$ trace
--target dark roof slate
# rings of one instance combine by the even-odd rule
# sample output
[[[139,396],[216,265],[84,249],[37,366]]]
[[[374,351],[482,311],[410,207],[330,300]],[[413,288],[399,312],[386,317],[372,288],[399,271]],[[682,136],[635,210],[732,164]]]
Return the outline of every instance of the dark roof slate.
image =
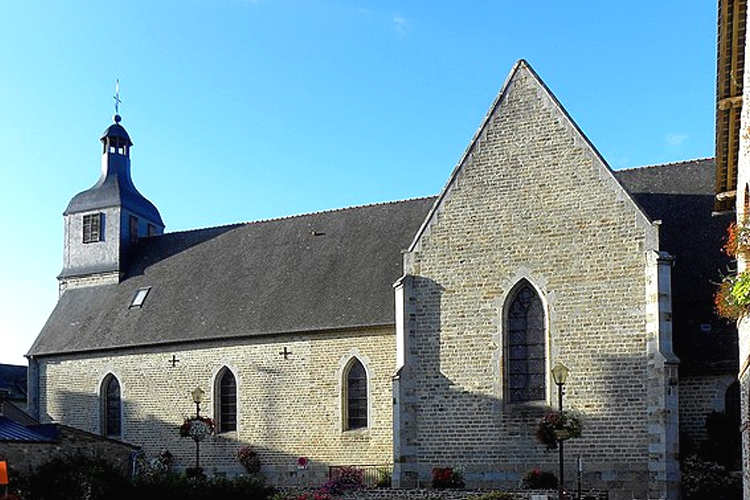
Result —
[[[402,274],[401,250],[407,247],[435,201],[435,197],[310,214],[302,216],[169,234],[143,239],[129,275],[119,284],[66,291],[28,354],[39,355],[284,333],[319,331],[394,324],[393,282]],[[732,263],[719,249],[731,215],[713,216],[713,159],[705,159],[614,172],[615,176],[652,220],[660,220],[660,247],[676,257],[673,276],[674,348],[687,370],[735,370],[737,346],[734,326],[716,317],[711,303],[715,285]],[[127,307],[140,287],[152,287],[141,309]]]
[[[65,215],[120,206],[153,222],[163,226],[163,222],[157,208],[137,190],[131,178],[129,157],[111,153],[105,152],[105,167],[99,179],[95,185],[88,189],[79,193],[72,198],[64,212]],[[115,115],[115,122],[104,131],[101,140],[106,145],[107,138],[117,138],[126,141],[128,145],[132,147],[132,142],[125,128],[119,123],[120,117]]]
[[[119,123],[119,115],[114,116],[115,122],[109,126],[104,130],[100,139],[103,143],[107,137],[108,138],[113,137],[123,139],[129,145],[127,146],[132,146],[133,144],[131,139],[125,128]]]
[[[28,354],[41,355],[113,348],[296,332],[319,331],[394,324],[394,296],[392,285],[402,274],[402,250],[406,248],[435,199],[420,199],[331,211],[281,219],[168,234],[143,239],[132,269],[120,284],[68,290],[64,293]],[[129,308],[133,296],[141,287],[151,287],[142,308]]]
[[[120,206],[163,226],[162,220],[157,208],[137,190],[129,178],[129,174],[123,174],[122,170],[110,169],[106,174],[102,175],[96,184],[87,190],[81,192],[73,197],[64,211],[64,215],[102,209],[116,206]]]
[[[713,215],[715,171],[713,158],[696,160],[614,172],[618,179],[653,220],[661,220],[660,233],[660,249],[669,252],[675,259],[672,277],[673,299],[673,336],[675,351],[685,369],[708,371],[736,371],[738,358],[736,330],[734,325],[716,316],[713,307],[713,295],[717,285],[733,266],[732,260],[721,251],[727,228],[734,216],[728,213]]]

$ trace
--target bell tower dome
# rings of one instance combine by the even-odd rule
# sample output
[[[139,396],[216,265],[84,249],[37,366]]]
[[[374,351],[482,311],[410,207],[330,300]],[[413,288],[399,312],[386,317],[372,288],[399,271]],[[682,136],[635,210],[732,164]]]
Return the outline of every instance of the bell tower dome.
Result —
[[[127,131],[121,124],[121,115],[115,114],[113,124],[106,128],[100,139],[103,146],[100,178],[95,185],[73,197],[64,213],[64,259],[62,272],[58,277],[61,293],[70,288],[120,282],[129,265],[128,258],[139,238],[162,234],[164,230],[164,224],[156,207],[135,188],[131,176],[130,152],[133,144]]]

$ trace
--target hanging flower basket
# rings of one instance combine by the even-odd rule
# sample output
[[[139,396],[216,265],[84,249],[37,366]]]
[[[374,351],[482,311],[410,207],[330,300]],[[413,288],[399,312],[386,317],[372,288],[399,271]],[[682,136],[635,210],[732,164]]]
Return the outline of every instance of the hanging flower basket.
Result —
[[[720,284],[714,296],[714,304],[716,313],[721,317],[729,320],[734,321],[745,315],[750,309],[750,272],[746,271],[737,275],[732,275],[726,276]]]
[[[537,427],[536,436],[539,442],[545,445],[549,450],[553,450],[557,448],[559,442],[572,438],[576,438],[582,436],[582,425],[579,418],[567,412],[551,412],[544,416],[539,422]]]
[[[722,250],[729,256],[734,258],[741,253],[750,251],[750,225],[746,219],[739,223],[731,222],[727,229],[727,236]]]
[[[189,437],[198,442],[202,441],[205,437],[214,433],[215,427],[214,421],[208,417],[194,417],[190,418],[186,418],[180,428],[180,437]]]

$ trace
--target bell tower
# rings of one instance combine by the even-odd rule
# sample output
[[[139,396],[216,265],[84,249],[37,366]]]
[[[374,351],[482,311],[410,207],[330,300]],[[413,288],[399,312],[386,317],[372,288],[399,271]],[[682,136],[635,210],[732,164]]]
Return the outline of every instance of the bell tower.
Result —
[[[121,115],[115,114],[113,124],[106,128],[101,137],[102,149],[101,175],[97,183],[89,189],[75,195],[69,203],[64,213],[64,255],[62,272],[58,277],[61,295],[66,289],[119,282],[127,271],[129,263],[129,256],[139,238],[162,234],[164,230],[164,224],[156,207],[135,188],[131,176],[130,152],[133,144],[126,130],[121,124]],[[116,100],[119,106],[119,91]]]

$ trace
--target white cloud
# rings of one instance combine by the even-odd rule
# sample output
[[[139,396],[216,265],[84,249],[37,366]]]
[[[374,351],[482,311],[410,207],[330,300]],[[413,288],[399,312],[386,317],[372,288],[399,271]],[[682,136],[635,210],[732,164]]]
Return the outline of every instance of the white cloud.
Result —
[[[392,18],[393,26],[396,31],[400,36],[404,36],[406,34],[406,30],[408,25],[408,20],[404,17],[397,15]]]
[[[672,147],[680,147],[684,145],[688,142],[689,136],[685,134],[675,133],[668,133],[665,137],[665,141],[667,146]]]

